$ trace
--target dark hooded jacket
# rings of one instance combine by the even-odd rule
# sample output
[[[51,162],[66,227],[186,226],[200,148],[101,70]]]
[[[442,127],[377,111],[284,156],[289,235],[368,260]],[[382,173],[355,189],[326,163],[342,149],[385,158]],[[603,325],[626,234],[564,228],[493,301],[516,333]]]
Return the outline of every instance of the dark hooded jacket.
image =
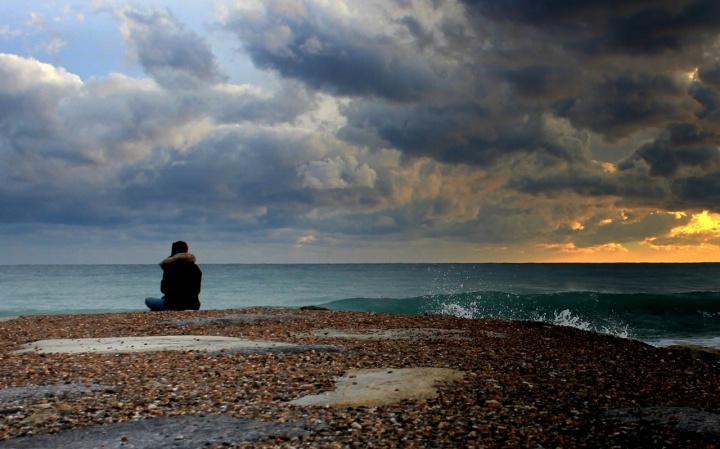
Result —
[[[178,253],[163,260],[160,265],[163,270],[163,277],[161,283],[161,291],[164,295],[165,301],[165,308],[168,310],[199,310],[200,306],[199,296],[201,289],[202,272],[195,263],[196,259],[194,255],[190,253]]]

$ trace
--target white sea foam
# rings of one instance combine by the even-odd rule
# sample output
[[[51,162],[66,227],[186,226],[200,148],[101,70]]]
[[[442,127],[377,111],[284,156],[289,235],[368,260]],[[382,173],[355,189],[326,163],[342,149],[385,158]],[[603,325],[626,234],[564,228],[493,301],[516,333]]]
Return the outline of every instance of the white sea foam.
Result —
[[[610,322],[601,325],[584,319],[576,315],[569,309],[552,312],[550,316],[543,313],[531,313],[529,317],[516,310],[506,308],[500,312],[496,310],[492,312],[485,310],[482,302],[472,302],[468,304],[459,304],[455,302],[438,303],[432,313],[454,316],[460,318],[482,318],[499,319],[540,321],[558,326],[566,326],[589,331],[613,335],[623,338],[633,338],[629,325]]]
[[[683,346],[698,346],[710,348],[720,349],[720,337],[699,337],[695,338],[664,338],[647,341],[651,345],[659,347],[676,346],[676,345]]]
[[[436,313],[443,315],[448,315],[457,317],[470,319],[475,318],[481,315],[475,303],[465,306],[455,303],[442,303]]]
[[[592,327],[593,327],[591,323],[584,320],[577,316],[574,316],[568,308],[559,312],[554,312],[554,317],[551,321],[554,325],[567,326],[577,328],[583,330],[593,330]]]
[[[632,338],[629,326],[615,323],[611,323],[603,325],[598,325],[583,319],[575,315],[568,309],[560,311],[555,311],[553,318],[547,319],[544,315],[537,320],[551,323],[555,325],[572,327],[588,331],[592,331],[600,333],[608,334],[623,338]]]

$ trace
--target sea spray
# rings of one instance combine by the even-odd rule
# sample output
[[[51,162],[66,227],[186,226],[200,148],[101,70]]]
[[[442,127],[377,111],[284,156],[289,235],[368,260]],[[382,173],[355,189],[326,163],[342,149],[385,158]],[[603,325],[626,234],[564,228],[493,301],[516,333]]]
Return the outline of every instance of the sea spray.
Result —
[[[575,314],[569,309],[557,310],[547,313],[535,313],[520,309],[513,309],[509,307],[483,307],[482,295],[477,295],[478,300],[464,303],[452,302],[436,304],[433,313],[471,319],[476,318],[522,320],[545,322],[555,325],[572,327],[584,330],[613,335],[623,338],[633,338],[628,325],[610,320],[601,325],[594,323]]]
[[[584,330],[613,335],[623,338],[633,338],[628,325],[623,323],[619,323],[610,321],[603,325],[597,325],[590,321],[585,320],[575,315],[570,310],[566,309],[565,310],[553,312],[553,319],[547,319],[543,316],[539,321],[548,322],[555,325],[572,327]]]
[[[481,315],[474,306],[464,306],[459,304],[453,303],[449,303],[443,305],[438,309],[436,313],[442,315],[446,315],[469,319],[476,318]]]

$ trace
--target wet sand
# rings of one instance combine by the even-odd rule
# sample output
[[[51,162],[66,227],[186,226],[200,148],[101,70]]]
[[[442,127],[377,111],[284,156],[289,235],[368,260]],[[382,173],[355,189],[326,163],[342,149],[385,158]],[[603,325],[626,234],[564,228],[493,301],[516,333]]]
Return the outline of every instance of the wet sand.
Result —
[[[342,312],[260,309],[21,317],[0,323],[0,447],[61,447],[74,440],[73,447],[92,447],[93,438],[104,438],[115,447],[388,447],[490,447],[673,447],[706,448],[720,444],[720,357],[716,352],[677,348],[656,348],[636,341],[540,323]],[[161,336],[173,335],[227,337],[288,344],[255,349],[88,353],[16,352],[39,340]],[[423,368],[416,373],[449,373],[429,382],[433,394],[401,395],[381,404],[368,393],[368,403],[320,404],[299,398],[333,396],[342,385],[369,388],[358,376],[386,372],[407,373],[410,368]]]

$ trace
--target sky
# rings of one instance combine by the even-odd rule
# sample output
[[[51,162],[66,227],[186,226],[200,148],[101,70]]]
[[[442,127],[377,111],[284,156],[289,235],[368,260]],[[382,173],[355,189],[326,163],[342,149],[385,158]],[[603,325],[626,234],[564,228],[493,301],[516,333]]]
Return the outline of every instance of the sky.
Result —
[[[0,1],[0,264],[155,263],[168,255],[172,241],[186,240],[200,263],[530,262],[667,262],[720,261],[720,6],[716,0],[381,0],[53,1]]]

